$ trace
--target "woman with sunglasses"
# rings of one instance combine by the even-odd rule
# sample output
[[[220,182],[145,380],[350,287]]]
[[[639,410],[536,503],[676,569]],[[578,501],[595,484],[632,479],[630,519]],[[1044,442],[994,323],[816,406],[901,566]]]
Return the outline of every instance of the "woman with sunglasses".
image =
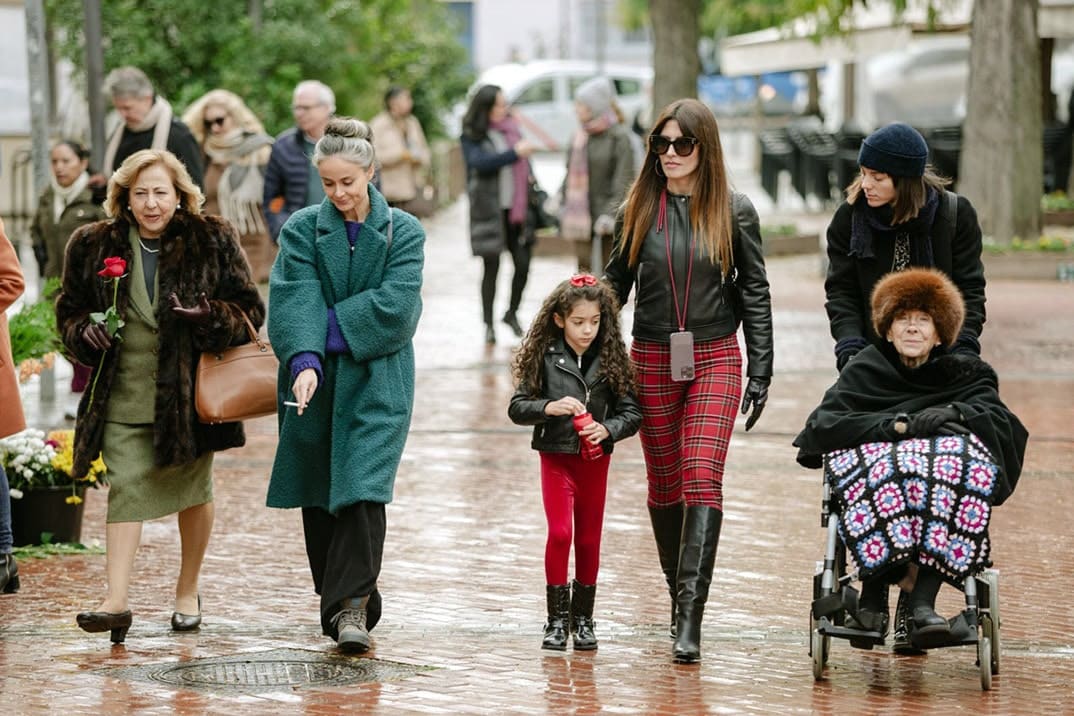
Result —
[[[648,137],[650,154],[628,194],[617,223],[616,246],[605,273],[623,306],[633,289],[635,294],[632,355],[637,371],[638,396],[643,416],[641,438],[648,476],[648,506],[662,568],[672,597],[673,658],[680,664],[700,660],[700,627],[711,580],[722,519],[722,483],[725,459],[742,391],[742,360],[736,334],[740,322],[744,327],[749,377],[741,407],[749,431],[763,412],[773,367],[771,307],[757,214],[748,197],[729,188],[716,119],[707,107],[694,99],[681,99],[663,109]]]
[[[216,89],[209,92],[194,102],[183,116],[183,120],[190,128],[202,151],[205,170],[203,185],[206,200],[203,209],[204,213],[221,215],[238,229],[242,247],[248,259],[254,280],[259,283],[266,283],[277,249],[270,239],[262,210],[264,175],[271,151],[273,140],[265,131],[260,121],[237,95],[225,89]]]

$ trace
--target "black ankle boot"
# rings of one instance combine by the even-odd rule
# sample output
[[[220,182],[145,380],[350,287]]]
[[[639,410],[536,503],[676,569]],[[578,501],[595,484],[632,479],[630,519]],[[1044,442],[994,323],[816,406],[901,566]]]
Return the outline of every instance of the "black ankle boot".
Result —
[[[15,559],[11,553],[8,553],[0,555],[0,593],[10,594],[18,592],[20,587],[20,582],[18,572],[18,567]]]
[[[947,642],[950,638],[950,627],[948,621],[935,612],[935,603],[943,578],[935,571],[926,567],[919,567],[915,585],[908,599],[909,617],[909,638],[912,645],[920,649],[934,648]]]
[[[515,311],[508,311],[503,317],[503,322],[512,330],[516,337],[523,337],[523,329],[517,318]]]
[[[566,649],[569,632],[571,598],[569,585],[546,585],[546,593],[548,618],[544,630],[542,648],[561,651]]]
[[[570,610],[571,631],[574,649],[584,651],[597,649],[598,643],[595,634],[595,623],[593,619],[593,615],[596,585],[583,585],[575,579],[572,584],[572,594]]]
[[[722,521],[722,510],[706,506],[687,506],[685,510],[682,543],[678,563],[677,586],[677,633],[673,649],[673,659],[679,663],[693,663],[699,661],[702,618],[709,591]]]
[[[900,589],[894,617],[892,651],[897,654],[905,656],[915,656],[924,654],[924,651],[913,646],[909,638],[909,593]]]
[[[671,604],[671,615],[669,631],[670,638],[674,639],[676,635],[676,595],[677,591],[676,582],[678,567],[679,552],[682,540],[683,514],[683,507],[681,503],[670,507],[649,507],[649,513],[662,571],[666,581]]]
[[[866,631],[878,632],[886,637],[889,624],[888,583],[886,579],[879,577],[863,579],[861,592],[856,613],[848,615],[848,626]]]
[[[496,344],[496,336],[495,331],[492,325],[486,325],[485,340],[486,344],[491,345]]]

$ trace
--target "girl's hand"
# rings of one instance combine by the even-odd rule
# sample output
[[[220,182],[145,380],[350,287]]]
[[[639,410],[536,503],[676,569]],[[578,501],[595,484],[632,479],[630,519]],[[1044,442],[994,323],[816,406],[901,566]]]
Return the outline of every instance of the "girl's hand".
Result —
[[[600,423],[593,422],[582,429],[579,433],[580,439],[588,440],[591,444],[598,444],[602,442],[610,436],[610,432]]]
[[[318,386],[317,372],[312,368],[308,368],[299,372],[292,387],[292,391],[298,404],[297,413],[300,417],[313,396]]]
[[[566,396],[558,400],[550,402],[545,406],[545,414],[549,416],[563,416],[578,415],[586,412],[585,405],[577,399],[571,396]]]

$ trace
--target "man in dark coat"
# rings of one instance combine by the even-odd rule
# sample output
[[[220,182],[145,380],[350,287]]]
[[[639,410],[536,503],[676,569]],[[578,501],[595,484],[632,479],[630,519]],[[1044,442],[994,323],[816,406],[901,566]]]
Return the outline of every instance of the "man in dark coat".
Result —
[[[263,206],[272,241],[276,242],[282,227],[289,217],[299,209],[320,203],[325,196],[318,173],[312,169],[311,159],[316,143],[323,135],[328,122],[336,110],[334,93],[326,84],[315,80],[299,82],[294,91],[292,109],[296,125],[277,136],[265,172],[263,195]]]
[[[104,156],[103,179],[105,183],[128,156],[142,149],[165,149],[176,155],[185,166],[192,179],[200,188],[203,184],[203,169],[200,150],[191,132],[181,120],[173,116],[170,104],[162,97],[155,94],[153,87],[146,75],[137,67],[128,66],[118,68],[109,73],[105,83],[116,110],[122,120],[109,137]]]

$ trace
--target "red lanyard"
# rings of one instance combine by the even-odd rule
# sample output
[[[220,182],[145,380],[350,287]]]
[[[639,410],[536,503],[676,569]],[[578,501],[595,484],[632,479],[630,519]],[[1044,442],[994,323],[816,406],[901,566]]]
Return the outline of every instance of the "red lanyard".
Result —
[[[671,235],[670,224],[667,219],[667,193],[665,189],[661,196],[657,220],[657,232],[664,231],[665,235],[666,252],[674,304],[680,332],[685,330],[685,321],[687,312],[692,274],[692,268],[696,242],[696,236],[691,237],[684,299],[680,313],[679,303],[671,252]]]

